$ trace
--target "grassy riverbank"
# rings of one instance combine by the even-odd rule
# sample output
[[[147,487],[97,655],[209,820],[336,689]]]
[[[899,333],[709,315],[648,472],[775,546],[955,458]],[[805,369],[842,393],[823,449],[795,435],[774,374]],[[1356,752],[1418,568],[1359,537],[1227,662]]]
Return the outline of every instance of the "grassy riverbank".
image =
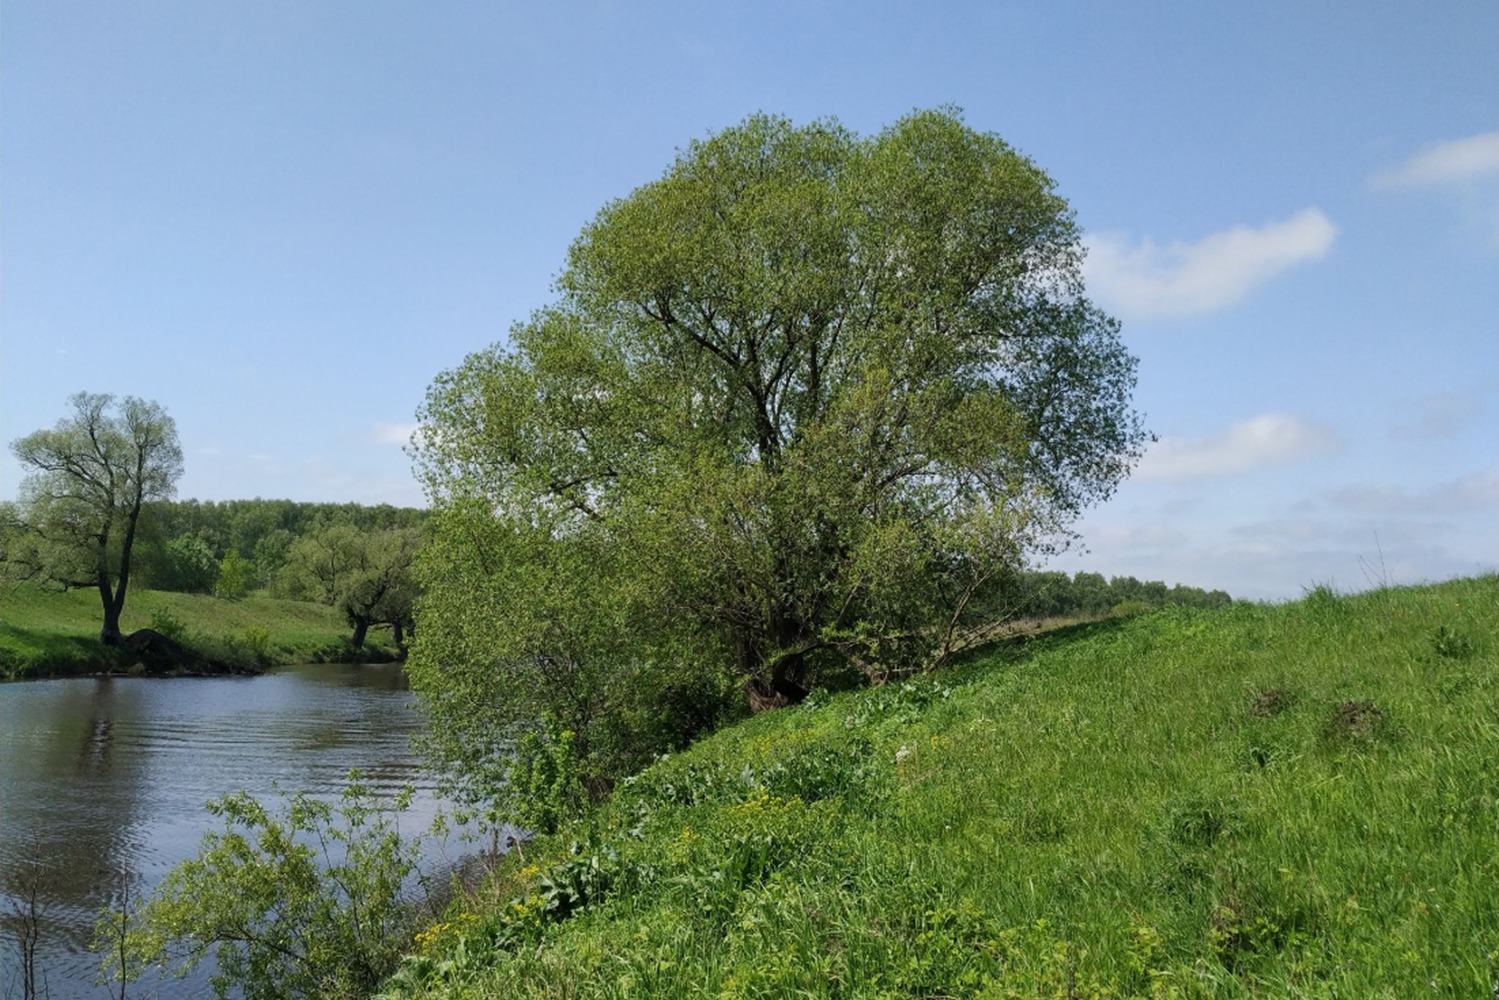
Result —
[[[1294,605],[1165,610],[1015,641],[943,675],[760,715],[642,773],[587,822],[511,854],[490,891],[420,937],[425,950],[391,985],[397,995],[471,997],[1488,997],[1499,975],[1499,576],[1341,597],[1320,589]]]
[[[352,650],[347,643],[351,632],[340,613],[325,605],[257,597],[230,601],[207,596],[132,589],[121,621],[124,632],[150,627],[171,634],[200,655],[245,669],[292,663],[358,659],[382,660],[394,657],[388,635],[372,634],[363,651]],[[69,676],[131,669],[137,660],[125,651],[103,647],[98,641],[101,616],[99,595],[92,591],[55,592],[25,585],[11,585],[0,591],[0,679],[8,680],[52,676]]]

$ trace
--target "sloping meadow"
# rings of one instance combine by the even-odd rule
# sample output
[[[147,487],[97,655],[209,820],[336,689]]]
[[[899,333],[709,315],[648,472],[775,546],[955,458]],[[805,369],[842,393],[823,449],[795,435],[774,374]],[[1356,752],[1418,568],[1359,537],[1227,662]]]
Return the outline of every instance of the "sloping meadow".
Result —
[[[1212,612],[1175,609],[1073,628],[999,648],[945,673],[761,714],[643,772],[587,823],[513,853],[483,896],[456,906],[388,985],[391,996],[554,997],[1489,997],[1499,975],[1499,579],[1494,576],[1342,598],[1323,588],[1288,606],[1236,605]]]

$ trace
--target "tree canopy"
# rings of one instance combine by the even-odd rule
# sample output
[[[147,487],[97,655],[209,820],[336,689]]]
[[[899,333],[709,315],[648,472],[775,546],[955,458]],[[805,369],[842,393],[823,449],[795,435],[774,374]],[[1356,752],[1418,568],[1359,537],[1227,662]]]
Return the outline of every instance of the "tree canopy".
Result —
[[[282,592],[342,609],[353,629],[352,646],[361,648],[372,625],[391,625],[396,645],[400,646],[412,624],[412,608],[416,592],[411,575],[412,562],[420,540],[420,527],[405,527],[365,531],[348,523],[330,523],[297,539],[291,546],[278,586]]]
[[[119,623],[130,579],[132,552],[142,511],[147,503],[172,497],[184,464],[174,421],[157,403],[128,396],[118,402],[109,394],[78,393],[69,400],[73,412],[48,430],[39,430],[12,443],[12,449],[28,472],[21,484],[19,514],[27,529],[27,545],[8,552],[8,559],[28,561],[28,572],[74,587],[97,587],[103,607],[102,642],[113,645],[121,640]]]
[[[296,541],[340,524],[367,534],[420,526],[427,518],[427,510],[379,505],[312,503],[258,498],[245,500],[203,501],[194,499],[153,502],[144,509],[136,541],[135,575],[139,583],[154,589],[190,592],[208,590],[230,598],[264,588],[274,596],[304,597],[304,581],[299,574],[285,572]],[[211,571],[203,569],[201,546],[206,546],[215,565]]]
[[[433,383],[414,455],[434,509],[413,675],[443,729],[443,703],[493,705],[501,718],[545,706],[571,708],[579,725],[598,709],[564,690],[618,702],[618,685],[588,679],[644,672],[673,686],[726,665],[758,708],[796,701],[821,678],[850,669],[874,679],[940,664],[964,632],[995,614],[987,588],[1031,556],[1064,548],[1078,513],[1110,495],[1138,457],[1146,435],[1130,404],[1136,363],[1120,342],[1118,324],[1084,297],[1079,229],[1049,176],[995,136],[968,128],[952,110],[915,112],[874,137],[859,137],[832,120],[801,127],[764,115],[687,146],[663,177],[606,206],[575,240],[557,284],[558,300]],[[496,720],[470,712],[451,726],[481,736]]]

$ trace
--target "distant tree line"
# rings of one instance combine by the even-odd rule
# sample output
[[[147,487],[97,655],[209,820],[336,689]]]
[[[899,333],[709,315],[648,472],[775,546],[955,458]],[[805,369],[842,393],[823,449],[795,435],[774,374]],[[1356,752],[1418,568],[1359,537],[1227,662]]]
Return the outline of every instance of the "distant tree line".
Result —
[[[137,570],[145,585],[153,589],[193,593],[215,593],[234,598],[260,589],[276,596],[290,596],[297,586],[286,572],[296,542],[340,525],[364,534],[397,529],[419,529],[427,516],[424,510],[383,505],[337,504],[257,499],[214,502],[190,499],[151,504],[144,514],[137,543]]]
[[[1061,571],[1031,571],[1019,574],[996,596],[1013,609],[1012,616],[1022,618],[1088,617],[1136,613],[1169,605],[1179,605],[1202,608],[1222,607],[1232,602],[1230,595],[1222,590],[1209,590],[1177,584],[1170,586],[1160,581],[1142,581],[1132,576],[1105,577],[1100,573],[1080,572],[1071,577]]]
[[[209,594],[231,599],[259,593],[282,598],[319,602],[341,609],[349,621],[354,646],[362,646],[371,627],[390,627],[399,646],[413,628],[412,607],[416,593],[410,570],[426,518],[424,510],[383,505],[334,504],[255,499],[218,502],[192,500],[159,502],[150,506],[143,516],[136,556],[139,579],[151,589]]]
[[[419,509],[254,499],[219,503],[175,500],[176,482],[184,468],[174,420],[154,401],[83,392],[69,398],[69,412],[52,427],[36,431],[10,444],[24,471],[17,502],[0,502],[0,579],[68,589],[97,589],[101,600],[101,642],[108,646],[127,642],[119,627],[129,585],[236,599],[254,592],[327,604],[343,611],[353,631],[352,644],[362,646],[370,627],[389,626],[398,646],[412,630],[416,590],[411,570],[427,514]],[[131,638],[150,643],[163,638],[150,628]]]

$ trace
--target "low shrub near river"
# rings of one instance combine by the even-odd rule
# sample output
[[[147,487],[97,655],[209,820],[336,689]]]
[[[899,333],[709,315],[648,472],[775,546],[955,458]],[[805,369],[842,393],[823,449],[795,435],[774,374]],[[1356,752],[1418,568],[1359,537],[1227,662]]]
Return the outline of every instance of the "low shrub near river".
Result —
[[[384,991],[390,997],[1488,997],[1499,978],[1499,577],[1341,597],[1321,588],[1293,605],[1163,610],[1016,641],[946,673],[758,715],[640,773],[592,815],[513,852],[484,892],[427,929]]]

